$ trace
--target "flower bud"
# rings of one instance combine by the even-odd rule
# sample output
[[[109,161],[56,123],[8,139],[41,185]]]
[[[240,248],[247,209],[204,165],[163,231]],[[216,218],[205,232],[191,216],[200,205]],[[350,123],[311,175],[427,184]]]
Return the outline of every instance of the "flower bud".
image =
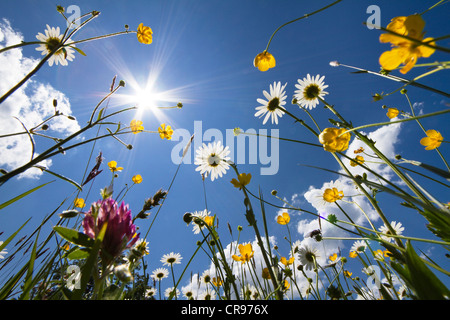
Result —
[[[133,279],[133,277],[129,269],[128,265],[124,264],[115,267],[114,272],[117,277],[121,282],[126,283],[131,282]]]

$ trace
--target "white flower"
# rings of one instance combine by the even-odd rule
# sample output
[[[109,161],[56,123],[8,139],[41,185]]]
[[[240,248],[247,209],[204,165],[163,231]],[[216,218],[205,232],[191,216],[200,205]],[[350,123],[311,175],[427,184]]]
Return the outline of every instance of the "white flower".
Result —
[[[380,235],[381,238],[387,241],[392,242],[393,242],[394,239],[388,235],[392,234],[387,227],[383,225],[379,229],[379,231],[387,235]],[[401,235],[404,229],[404,228],[400,222],[392,221],[390,224],[393,229],[394,230],[396,235]]]
[[[4,259],[4,255],[8,254],[7,253],[7,252],[6,250],[2,250],[1,252],[0,250],[0,259]],[[0,241],[0,247],[3,243],[3,241]]]
[[[202,211],[196,211],[193,213],[192,214],[192,218],[193,230],[194,234],[199,234],[202,229],[205,228],[205,219],[206,217],[210,217],[210,212],[206,209]]]
[[[216,299],[216,295],[214,291],[212,291],[204,290],[198,294],[198,300],[214,300]]]
[[[353,252],[364,252],[367,246],[366,242],[362,240],[359,240],[355,242],[354,243],[349,251]]]
[[[195,300],[196,298],[194,294],[194,289],[192,283],[187,286],[182,288],[182,292],[184,297],[189,300]]]
[[[181,262],[182,257],[181,256],[179,253],[175,253],[171,252],[172,253],[163,255],[160,261],[164,264],[162,265],[167,265],[180,264]]]
[[[228,146],[224,148],[221,143],[221,141],[218,141],[211,144],[210,142],[207,146],[204,142],[203,146],[196,150],[197,154],[195,160],[195,164],[199,166],[196,169],[196,171],[200,171],[200,174],[204,174],[206,171],[211,177],[211,181],[225,174],[227,169],[229,168],[229,164],[226,162],[231,158],[227,157],[230,152]]]
[[[169,273],[168,269],[164,268],[158,268],[153,271],[151,276],[155,281],[157,280],[161,280],[168,277]]]
[[[205,284],[207,284],[211,283],[212,278],[211,277],[210,272],[209,270],[205,270],[200,278],[200,281]]]
[[[317,252],[317,250],[306,245],[305,246],[300,248],[298,253],[299,255],[300,263],[304,266],[305,270],[312,270],[316,268],[316,262],[318,257]]]
[[[278,124],[278,116],[280,119],[285,112],[281,111],[286,109],[283,107],[286,103],[286,95],[284,89],[286,87],[287,83],[283,86],[281,86],[281,82],[274,82],[273,85],[270,85],[270,94],[265,90],[262,92],[267,100],[259,98],[258,97],[257,102],[261,104],[261,106],[256,107],[257,112],[255,113],[255,117],[263,117],[265,113],[266,115],[263,121],[264,125],[271,116],[271,123]]]
[[[166,289],[164,293],[165,297],[170,298],[178,298],[180,294],[180,290],[179,292],[178,287],[175,291],[174,288],[175,287],[170,287]]]
[[[42,51],[42,55],[46,55],[50,53],[63,43],[63,36],[60,32],[60,27],[55,28],[48,25],[45,31],[45,35],[39,32],[36,37],[39,41],[44,42],[40,46],[35,49],[38,51]],[[56,65],[60,64],[64,66],[68,65],[68,61],[73,61],[74,57],[75,58],[73,49],[68,46],[74,42],[69,39],[64,42],[64,46],[57,50],[48,60],[49,66],[52,66],[54,62]]]
[[[324,84],[323,79],[324,81],[325,76],[316,75],[315,77],[311,77],[308,73],[307,77],[302,80],[298,79],[298,84],[294,85],[297,89],[294,96],[297,100],[297,103],[301,106],[305,108],[309,108],[311,110],[316,107],[319,103],[318,97],[322,98],[329,92],[323,91],[329,86]]]
[[[157,291],[157,289],[152,287],[147,289],[146,289],[145,293],[145,297],[147,298],[151,298],[155,296]]]

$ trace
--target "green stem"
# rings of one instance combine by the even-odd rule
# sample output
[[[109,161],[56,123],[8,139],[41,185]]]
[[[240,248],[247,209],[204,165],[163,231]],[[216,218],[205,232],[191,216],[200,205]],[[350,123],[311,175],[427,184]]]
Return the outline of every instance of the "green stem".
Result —
[[[311,13],[303,15],[303,16],[290,21],[280,26],[275,30],[270,38],[266,47],[265,51],[267,51],[273,38],[278,31],[282,28],[287,25],[305,18],[307,18],[328,8],[342,1],[343,0],[339,0],[334,2],[333,3],[322,8]]]

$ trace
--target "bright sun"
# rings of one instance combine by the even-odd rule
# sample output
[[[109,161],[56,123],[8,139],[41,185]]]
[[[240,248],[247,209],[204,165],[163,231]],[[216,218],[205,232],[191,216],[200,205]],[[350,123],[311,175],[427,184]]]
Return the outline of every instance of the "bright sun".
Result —
[[[134,102],[139,109],[153,109],[157,107],[157,93],[153,92],[149,89],[138,89],[135,94],[133,98]]]

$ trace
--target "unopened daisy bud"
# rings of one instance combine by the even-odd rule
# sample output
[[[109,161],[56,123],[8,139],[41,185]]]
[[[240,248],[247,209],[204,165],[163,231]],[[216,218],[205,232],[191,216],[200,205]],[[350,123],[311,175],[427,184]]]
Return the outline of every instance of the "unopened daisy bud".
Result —
[[[53,105],[56,109],[57,105],[57,99],[53,99]]]
[[[406,94],[407,92],[407,90],[405,89],[403,89],[399,92],[402,94]]]
[[[66,117],[70,120],[75,120],[77,119],[73,116],[69,115]]]
[[[128,24],[124,24],[126,25],[124,26],[127,31],[129,29],[129,25]]]
[[[49,126],[47,124],[43,124],[45,125],[42,125],[41,130],[45,131],[49,129]]]
[[[188,226],[192,221],[192,213],[186,212],[183,216],[183,220]]]
[[[65,8],[63,6],[59,5],[57,5],[57,12],[64,14],[63,13],[65,12]]]
[[[348,262],[347,261],[347,258],[345,257],[341,257],[341,261],[344,263]]]
[[[127,147],[128,150],[132,150],[133,148],[134,147],[130,144],[128,144]]]
[[[336,67],[340,65],[341,64],[337,61],[330,61],[329,65],[333,67]]]
[[[68,211],[63,211],[60,215],[59,213],[60,218],[71,218],[77,216],[80,212],[76,210],[66,210]]]
[[[274,197],[275,196],[277,195],[277,190],[272,190],[271,193]]]
[[[243,227],[241,226],[239,226],[237,227],[238,231],[242,231],[243,229]]]
[[[397,160],[401,160],[402,158],[402,156],[400,155],[396,155],[395,158]]]
[[[124,87],[125,87],[125,81],[121,80],[120,79],[119,86]]]
[[[128,265],[124,264],[115,267],[114,272],[117,277],[121,282],[126,283],[131,282],[133,279],[133,277],[129,269]]]
[[[177,108],[181,109],[183,106],[184,105],[180,102],[178,103],[177,104]]]

